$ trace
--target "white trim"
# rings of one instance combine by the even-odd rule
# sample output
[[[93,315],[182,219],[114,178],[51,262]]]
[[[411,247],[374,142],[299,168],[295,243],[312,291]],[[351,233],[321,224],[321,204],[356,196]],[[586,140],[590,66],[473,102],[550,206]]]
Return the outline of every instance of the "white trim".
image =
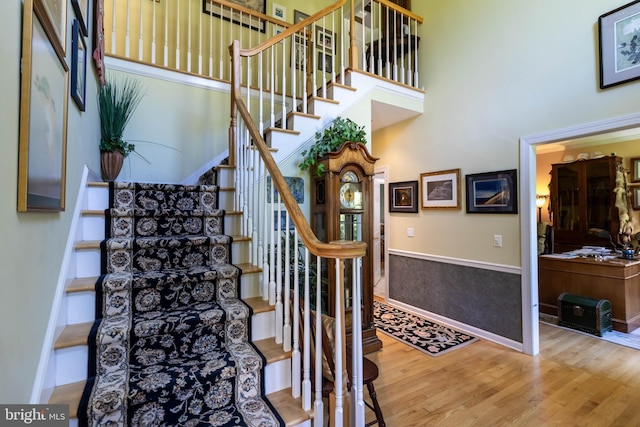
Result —
[[[229,93],[230,91],[230,83],[223,81],[206,78],[195,75],[170,70],[163,68],[120,59],[107,56],[105,59],[105,65],[110,69],[140,75],[146,77],[150,77],[175,83]]]
[[[535,146],[569,139],[585,137],[614,131],[618,131],[640,126],[640,112],[629,115],[583,124],[562,129],[525,136],[520,138],[520,186],[521,214],[520,218],[521,240],[521,256],[522,270],[521,281],[522,297],[523,351],[528,354],[534,355],[539,353],[539,322],[537,258],[537,251],[533,237],[537,232],[535,226],[535,201],[536,159]]]
[[[32,389],[30,400],[29,404],[34,404],[45,403],[49,400],[49,396],[45,396],[45,390],[48,390],[47,384],[45,384],[51,355],[53,351],[54,340],[56,339],[56,330],[58,323],[58,317],[60,313],[60,308],[65,291],[68,277],[71,258],[74,250],[75,238],[80,220],[83,205],[86,192],[87,181],[89,173],[88,167],[85,164],[78,191],[78,195],[75,206],[59,274],[46,331],[41,350],[40,357]]]
[[[520,275],[521,273],[521,268],[516,266],[512,266],[500,264],[490,263],[479,261],[455,258],[436,255],[426,254],[400,250],[394,249],[389,249],[387,253],[413,258],[458,265],[508,273]]]
[[[223,152],[192,173],[189,177],[185,178],[182,182],[183,185],[190,184],[196,184],[201,176],[205,173],[210,170],[214,167],[220,165],[222,161],[228,157],[228,149]]]
[[[461,322],[456,321],[446,317],[394,300],[388,300],[388,304],[404,310],[408,312],[428,319],[433,321],[477,337],[483,339],[485,339],[515,350],[521,352],[523,351],[523,347],[522,343],[506,338]]]

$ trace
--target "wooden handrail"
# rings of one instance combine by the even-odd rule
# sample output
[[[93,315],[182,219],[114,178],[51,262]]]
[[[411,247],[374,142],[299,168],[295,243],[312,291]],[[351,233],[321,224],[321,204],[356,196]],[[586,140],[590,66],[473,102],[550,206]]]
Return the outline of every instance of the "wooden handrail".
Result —
[[[384,6],[401,13],[406,16],[420,23],[423,23],[423,18],[400,6],[396,4],[392,3],[388,0],[373,0],[376,2]]]
[[[299,234],[300,239],[313,255],[325,258],[337,258],[342,259],[363,257],[366,252],[366,243],[355,241],[337,241],[325,243],[318,240],[290,191],[288,186],[259,131],[241,97],[241,87],[240,82],[236,77],[240,75],[240,47],[238,39],[234,41],[230,47],[232,59],[232,83],[231,87],[232,97],[232,116],[234,110],[241,114],[254,145],[259,152],[272,181],[280,196]]]
[[[239,54],[241,56],[248,57],[253,56],[262,51],[274,45],[291,36],[322,17],[342,7],[348,0],[339,0],[339,1],[315,13],[309,17],[291,26],[282,32],[272,37],[258,45],[252,48],[246,49],[240,49]]]

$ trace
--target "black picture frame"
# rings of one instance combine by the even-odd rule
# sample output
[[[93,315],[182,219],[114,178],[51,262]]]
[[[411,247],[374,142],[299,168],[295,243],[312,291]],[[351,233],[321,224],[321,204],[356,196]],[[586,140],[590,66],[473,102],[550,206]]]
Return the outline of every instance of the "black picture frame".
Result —
[[[513,169],[511,170],[506,170],[465,175],[466,187],[466,213],[488,213],[517,214],[518,210],[517,183],[517,170]]]
[[[73,23],[72,34],[72,48],[71,71],[71,94],[72,98],[78,107],[80,111],[84,112],[86,107],[86,75],[87,51],[86,42],[81,32],[80,22],[76,19]]]
[[[72,7],[73,7],[76,18],[78,20],[82,36],[88,37],[88,21],[87,19],[89,11],[89,4],[88,0],[71,0]]]
[[[418,213],[418,180],[415,181],[409,181],[389,183],[389,212]]]
[[[640,31],[629,25],[632,20],[640,19],[640,0],[636,0],[600,16],[598,20],[599,36],[600,88],[603,89],[640,79],[640,42],[635,41],[640,38]]]
[[[266,29],[266,21],[263,19],[253,18],[249,17],[247,22],[245,20],[249,13],[239,13],[239,11],[222,6],[214,0],[202,0],[202,12],[235,24],[241,25],[246,28],[265,33]],[[227,0],[228,2],[233,3],[240,7],[265,15],[266,13],[266,0],[263,0],[262,4],[258,7],[254,6],[252,1],[247,0]]]

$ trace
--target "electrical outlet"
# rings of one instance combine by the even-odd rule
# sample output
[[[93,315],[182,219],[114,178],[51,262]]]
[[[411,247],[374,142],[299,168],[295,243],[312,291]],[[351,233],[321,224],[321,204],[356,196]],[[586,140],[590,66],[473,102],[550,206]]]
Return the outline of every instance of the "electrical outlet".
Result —
[[[493,238],[493,246],[496,247],[502,247],[502,235],[494,235]]]
[[[410,237],[414,237],[414,228],[407,228],[407,236]]]

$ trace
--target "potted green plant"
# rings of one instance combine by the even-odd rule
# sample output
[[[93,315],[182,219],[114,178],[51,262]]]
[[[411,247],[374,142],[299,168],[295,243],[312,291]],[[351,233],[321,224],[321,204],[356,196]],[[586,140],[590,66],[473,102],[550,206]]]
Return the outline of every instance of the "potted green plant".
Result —
[[[108,181],[113,181],[119,175],[124,159],[135,150],[135,145],[122,139],[122,135],[134,112],[138,106],[144,94],[141,82],[130,77],[125,77],[120,79],[108,79],[106,83],[98,88],[98,108],[101,125],[101,138],[100,142],[101,162],[103,178]]]
[[[366,144],[366,133],[363,126],[360,126],[350,119],[344,119],[338,116],[332,124],[323,131],[316,133],[316,142],[309,149],[302,152],[303,160],[299,165],[300,170],[306,170],[314,165],[318,164],[316,171],[319,177],[324,171],[324,165],[317,162],[329,153],[336,151],[347,141],[358,143]]]

